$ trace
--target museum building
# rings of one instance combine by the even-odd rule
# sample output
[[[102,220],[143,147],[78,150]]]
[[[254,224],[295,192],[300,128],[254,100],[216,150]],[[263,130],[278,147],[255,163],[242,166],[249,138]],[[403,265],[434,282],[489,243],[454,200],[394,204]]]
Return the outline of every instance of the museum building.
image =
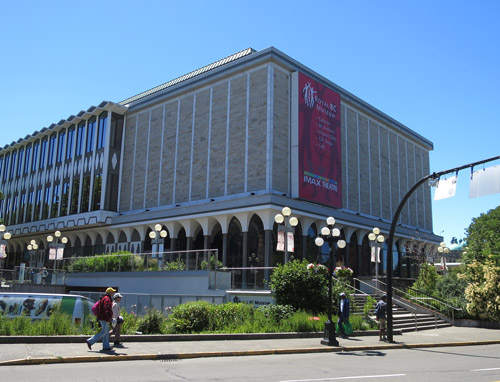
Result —
[[[4,146],[0,151],[0,189],[5,196],[0,205],[0,215],[12,236],[7,243],[3,268],[13,268],[23,263],[33,267],[49,266],[46,236],[59,229],[68,239],[63,257],[87,256],[124,250],[139,253],[152,252],[150,233],[158,223],[169,233],[163,242],[165,251],[218,249],[219,260],[228,268],[256,266],[271,267],[285,261],[284,252],[277,250],[278,227],[273,218],[287,205],[298,220],[288,254],[294,258],[315,261],[328,247],[319,248],[313,243],[328,216],[333,216],[348,246],[337,253],[337,263],[353,268],[355,276],[370,276],[374,273],[368,235],[376,226],[387,236],[393,215],[401,199],[415,183],[430,172],[429,153],[434,147],[430,141],[275,48],[260,50],[247,49],[120,102],[105,101]],[[419,260],[433,253],[442,238],[433,234],[430,187],[425,184],[411,196],[399,219],[393,249],[394,277],[411,278]],[[31,240],[36,240],[38,248],[34,255],[26,249]]]

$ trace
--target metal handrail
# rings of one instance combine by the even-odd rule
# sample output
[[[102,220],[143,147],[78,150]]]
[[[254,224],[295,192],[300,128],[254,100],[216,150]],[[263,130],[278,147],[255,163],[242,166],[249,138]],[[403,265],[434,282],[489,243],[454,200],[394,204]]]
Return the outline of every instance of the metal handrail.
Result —
[[[425,296],[413,296],[406,291],[398,289],[393,287],[392,289],[400,295],[401,297],[406,298],[411,301],[418,301],[419,304],[432,311],[437,320],[436,306],[428,303],[424,300],[430,300],[435,302],[439,306],[443,306],[451,310],[451,314],[452,324],[454,324],[455,315],[455,311],[459,312],[464,309],[455,307],[446,302],[436,298],[428,295],[413,288],[409,287],[407,289],[420,293]],[[446,310],[442,308],[442,311],[440,309],[439,314]],[[385,285],[388,285],[383,282],[378,281]]]
[[[395,303],[400,306],[405,308],[407,310],[413,315],[415,322],[415,330],[418,330],[417,309],[413,306],[405,302],[398,299],[393,299],[393,302],[397,302]],[[355,280],[361,284],[363,284],[378,292],[378,293],[382,295],[386,293],[386,291],[372,285],[362,280],[356,278],[353,280]],[[378,281],[378,282],[384,284],[384,283],[379,280]]]

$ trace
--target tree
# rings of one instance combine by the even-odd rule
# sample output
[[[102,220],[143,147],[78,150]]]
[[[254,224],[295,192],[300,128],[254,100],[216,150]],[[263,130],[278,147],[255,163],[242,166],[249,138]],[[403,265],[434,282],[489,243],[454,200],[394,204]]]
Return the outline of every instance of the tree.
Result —
[[[500,206],[478,217],[473,219],[467,230],[467,235],[466,239],[467,245],[466,249],[462,255],[462,259],[466,265],[465,269],[458,276],[458,278],[468,283],[465,289],[465,296],[467,303],[467,312],[472,316],[482,319],[500,321]]]
[[[466,231],[467,235],[466,237],[467,247],[462,256],[463,261],[467,264],[471,264],[476,260],[483,263],[491,256],[497,265],[500,264],[500,206],[471,220],[472,222]]]
[[[434,266],[431,264],[422,263],[420,266],[419,274],[417,279],[413,285],[413,288],[425,293],[431,295],[435,294],[436,288],[437,283],[439,279],[439,276]]]

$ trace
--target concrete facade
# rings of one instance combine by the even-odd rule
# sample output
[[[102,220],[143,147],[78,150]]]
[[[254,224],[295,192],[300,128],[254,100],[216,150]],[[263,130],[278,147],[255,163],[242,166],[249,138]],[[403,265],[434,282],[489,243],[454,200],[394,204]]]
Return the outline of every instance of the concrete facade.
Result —
[[[428,140],[273,47],[259,52],[246,50],[119,103],[107,103],[103,109],[109,114],[106,145],[81,156],[74,155],[57,174],[64,173],[72,187],[79,187],[79,192],[70,191],[71,201],[80,206],[77,212],[61,214],[61,207],[51,218],[29,221],[16,219],[7,223],[13,237],[7,249],[15,256],[6,265],[17,266],[25,257],[27,243],[33,238],[43,241],[49,230],[60,229],[69,237],[68,252],[73,255],[94,254],[122,249],[138,252],[151,252],[151,241],[147,235],[159,222],[168,232],[167,249],[218,248],[221,260],[229,266],[247,266],[252,253],[262,260],[259,264],[274,265],[283,257],[276,252],[274,215],[284,206],[290,206],[300,222],[296,235],[297,257],[314,259],[316,252],[311,244],[327,216],[334,216],[349,246],[340,256],[344,265],[355,265],[360,275],[362,262],[369,269],[369,252],[367,235],[375,225],[386,233],[400,200],[413,185],[430,171],[429,154],[433,147]],[[341,95],[342,209],[336,209],[291,197],[294,172],[291,147],[292,137],[292,76],[299,70]],[[431,253],[442,238],[433,234],[430,189],[426,184],[411,197],[401,216],[396,234],[396,244],[400,268],[406,252]],[[95,108],[75,120],[71,118],[4,147],[0,152],[4,167],[8,156],[29,144],[84,122],[87,127],[91,118],[99,118],[103,111]],[[1,209],[4,218],[12,220],[13,200],[24,192],[24,177],[9,179],[2,169],[0,181],[6,200]],[[112,115],[123,116],[123,134],[118,148],[111,145]],[[35,183],[47,178],[46,172],[34,171],[28,180]],[[91,190],[88,211],[81,210],[85,187]],[[92,204],[97,188],[100,193],[100,204]],[[50,175],[51,185],[57,183],[58,175]],[[95,174],[102,174],[102,185],[94,185],[101,180]]]

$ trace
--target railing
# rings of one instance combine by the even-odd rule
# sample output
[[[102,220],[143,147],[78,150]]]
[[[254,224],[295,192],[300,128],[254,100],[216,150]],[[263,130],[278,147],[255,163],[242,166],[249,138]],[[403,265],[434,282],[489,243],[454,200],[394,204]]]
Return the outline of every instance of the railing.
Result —
[[[63,259],[63,269],[69,273],[82,272],[114,272],[137,271],[155,271],[188,270],[210,269],[214,270],[218,269],[218,262],[214,260],[217,259],[218,250],[209,249],[211,250],[198,250],[161,252],[134,254],[121,254],[103,255],[83,257],[73,257]]]
[[[219,268],[218,272],[229,272],[231,275],[231,282],[230,289],[233,290],[243,289],[248,290],[268,290],[269,288],[268,281],[274,267],[237,267],[233,268]],[[215,288],[219,289],[220,285],[215,282]]]
[[[413,306],[399,299],[393,298],[393,302],[397,305],[402,307],[408,311],[413,315],[415,323],[415,330],[418,330],[417,309]],[[358,282],[368,288],[368,290],[372,290],[374,294],[385,295],[386,291],[364,281],[356,278],[355,277],[354,281]],[[382,284],[387,285],[379,279],[378,284]],[[395,289],[393,287],[393,292]],[[436,323],[437,326],[437,320]]]
[[[415,289],[408,287],[404,290],[399,289],[393,287],[394,294],[400,297],[410,301],[414,301],[419,305],[433,312],[437,322],[437,313],[450,317],[451,315],[452,324],[454,324],[455,316],[455,312],[463,312],[463,309],[455,307],[448,303],[444,301],[428,295]],[[386,285],[385,283],[381,282],[382,284]]]
[[[222,304],[224,297],[220,296],[197,294],[152,294],[130,293],[121,293],[123,297],[119,305],[128,313],[140,316],[145,315],[150,307],[157,310],[168,316],[175,306],[189,302],[196,301],[206,301],[215,304]],[[102,293],[85,291],[71,291],[70,294],[80,295],[96,301],[102,296]]]
[[[13,270],[4,270],[0,271],[0,274],[7,271],[11,273],[11,278],[9,279],[9,283],[36,284],[59,285],[64,285],[65,281],[65,272],[60,270],[47,268],[43,267],[41,268],[31,267],[27,267],[15,266]]]

